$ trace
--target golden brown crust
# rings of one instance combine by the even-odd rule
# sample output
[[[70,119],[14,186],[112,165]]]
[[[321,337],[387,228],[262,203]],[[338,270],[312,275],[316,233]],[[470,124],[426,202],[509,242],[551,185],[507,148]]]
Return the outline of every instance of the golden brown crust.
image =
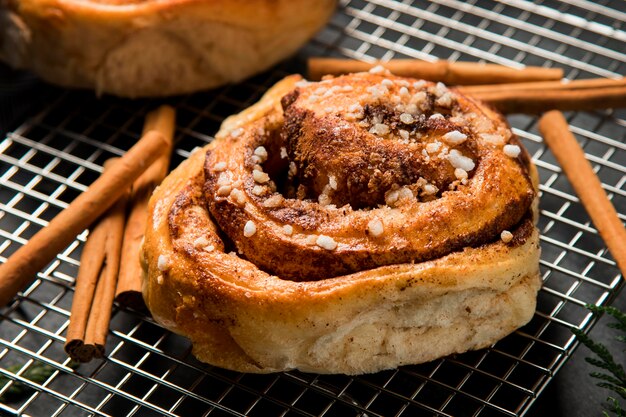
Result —
[[[31,69],[47,81],[70,87],[95,88],[98,92],[130,97],[173,95],[205,89],[240,80],[265,69],[294,52],[325,23],[334,9],[335,0],[309,1],[274,0],[234,1],[212,0],[125,1],[37,0],[0,1],[0,59],[15,67]],[[304,6],[308,13],[300,13]]]
[[[183,163],[156,190],[150,204],[151,214],[143,250],[145,268],[144,297],[155,319],[167,327],[192,339],[197,358],[230,369],[252,372],[269,372],[292,369],[324,373],[362,373],[431,360],[448,354],[487,346],[527,322],[534,312],[536,294],[540,286],[538,234],[532,219],[536,197],[536,172],[523,152],[518,157],[504,155],[503,144],[515,140],[501,118],[477,102],[454,96],[470,108],[482,112],[481,119],[472,118],[465,127],[472,142],[481,142],[482,124],[492,123],[488,135],[501,135],[502,140],[489,136],[487,143],[466,144],[460,149],[472,149],[477,158],[466,183],[452,181],[445,192],[432,195],[413,195],[413,199],[395,207],[336,208],[289,194],[289,181],[274,185],[285,194],[269,207],[263,203],[277,195],[269,181],[255,181],[253,170],[268,173],[276,183],[283,163],[271,155],[297,154],[296,146],[283,152],[272,142],[295,138],[285,136],[283,112],[319,85],[301,85],[295,76],[278,83],[257,105],[225,121],[215,141]],[[447,200],[462,199],[469,191],[482,195],[475,182],[485,188],[497,188],[503,196],[489,200],[490,204],[523,205],[521,209],[499,215],[496,208],[470,200],[452,207]],[[457,230],[454,223],[467,224],[464,237],[444,237],[439,229]],[[370,74],[357,81],[346,77],[334,82],[366,82],[368,86],[379,85],[382,78]],[[300,236],[305,234],[332,238],[338,246]],[[382,233],[367,224],[378,217],[384,225]],[[465,205],[473,207],[473,216],[462,218]],[[506,244],[499,235],[505,229],[512,233]],[[349,272],[337,277],[333,270],[347,266]],[[288,96],[281,106],[280,99],[296,88],[298,97]],[[321,156],[331,165],[336,151]],[[478,239],[467,236],[476,222]],[[264,193],[254,194],[257,185],[269,188]],[[488,164],[491,157],[500,163],[499,169]],[[248,222],[256,224],[252,234],[245,227]],[[490,178],[481,178],[481,169],[487,170]],[[445,213],[452,214],[446,221],[437,219]],[[318,128],[324,130],[330,127],[325,120]],[[506,178],[504,183],[489,182],[496,178]],[[324,174],[340,171],[325,167]],[[283,228],[287,223],[293,230],[290,234]],[[257,148],[263,143],[268,156]],[[433,242],[443,239],[439,250]],[[429,218],[415,220],[425,213]]]

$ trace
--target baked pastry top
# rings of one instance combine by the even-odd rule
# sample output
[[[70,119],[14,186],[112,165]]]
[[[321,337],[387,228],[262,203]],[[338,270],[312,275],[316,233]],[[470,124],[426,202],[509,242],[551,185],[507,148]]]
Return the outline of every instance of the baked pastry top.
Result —
[[[292,54],[324,25],[334,10],[336,0],[141,0],[1,0],[0,5],[0,59],[13,67],[31,70],[47,81],[64,86],[95,89],[99,93],[109,93],[126,97],[164,96],[192,92],[238,81],[261,71]]]
[[[151,198],[151,214],[143,248],[144,298],[156,321],[192,340],[197,358],[220,367],[249,372],[269,372],[293,369],[323,373],[363,373],[423,362],[453,353],[484,347],[502,338],[531,319],[540,282],[538,233],[534,225],[537,200],[537,175],[529,157],[500,114],[481,103],[438,84],[393,76],[378,68],[368,73],[351,74],[311,84],[293,75],[276,84],[256,105],[225,121],[213,142],[195,153],[167,177]]]

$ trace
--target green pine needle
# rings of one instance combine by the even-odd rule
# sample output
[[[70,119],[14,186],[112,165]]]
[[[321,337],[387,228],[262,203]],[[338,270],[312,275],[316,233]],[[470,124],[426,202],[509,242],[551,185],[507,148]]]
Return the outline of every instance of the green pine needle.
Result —
[[[603,360],[599,360],[594,358],[585,358],[586,361],[592,365],[602,369],[608,370],[610,372],[615,376],[620,379],[621,383],[625,383],[623,376],[622,378],[620,374],[624,371],[621,369],[621,365],[615,364],[613,361],[609,362]]]
[[[626,330],[626,314],[622,312],[616,308],[608,306],[587,305],[586,308],[593,312],[597,314],[605,313],[610,315],[619,321],[616,323],[612,323],[607,326],[619,329]]]
[[[586,333],[574,327],[572,331],[580,342],[592,351],[597,356],[592,358],[584,358],[587,362],[596,367],[608,371],[610,374],[599,372],[592,372],[590,376],[601,381],[597,385],[618,394],[621,398],[626,399],[626,373],[622,365],[617,363],[608,349],[603,344],[593,341]],[[587,305],[586,308],[596,314],[606,313],[617,319],[617,322],[610,323],[607,327],[626,332],[626,314],[613,307]],[[618,400],[612,397],[607,397],[607,411],[602,412],[604,416],[611,417],[608,412],[614,413],[618,417],[626,417],[626,412],[621,406]],[[620,335],[615,338],[622,342],[626,342],[626,336]]]
[[[612,376],[605,374],[597,372],[594,372],[589,375],[597,379],[605,381],[616,386],[620,386],[622,383],[622,381]]]
[[[618,401],[614,398],[610,396],[607,400],[607,401],[609,405],[609,410],[617,415],[617,417],[626,417],[626,410],[623,410],[620,405]],[[611,417],[605,411],[604,414],[607,417]]]
[[[0,374],[0,391],[11,381],[13,381],[12,385],[0,396],[0,402],[14,402],[18,401],[25,395],[31,392],[33,389],[26,384],[19,381],[14,380],[6,375]],[[40,384],[44,383],[56,370],[56,368],[42,362],[34,362],[20,375],[24,378],[35,383]],[[16,364],[8,367],[7,370],[12,373],[17,373],[24,366],[23,362],[22,364]],[[68,366],[74,369],[78,366],[78,363],[70,362]]]
[[[602,388],[608,389],[620,395],[622,398],[626,399],[626,392],[623,387],[617,386],[613,384],[607,383],[598,383],[596,385]]]

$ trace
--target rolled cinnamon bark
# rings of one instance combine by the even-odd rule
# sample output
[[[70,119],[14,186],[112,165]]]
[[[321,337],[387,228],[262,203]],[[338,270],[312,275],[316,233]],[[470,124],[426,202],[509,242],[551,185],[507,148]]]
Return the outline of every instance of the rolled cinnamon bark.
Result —
[[[559,68],[527,67],[522,69],[509,68],[501,65],[466,62],[450,62],[446,61],[426,62],[413,59],[397,59],[384,62],[369,63],[350,59],[324,58],[309,58],[308,63],[308,77],[312,80],[319,80],[325,75],[339,75],[367,71],[379,65],[391,71],[394,75],[418,78],[434,81],[440,81],[446,84],[455,85],[466,85],[509,83],[544,80],[560,80],[563,76],[563,70]]]
[[[67,333],[66,337],[65,352],[73,359],[80,362],[86,362],[90,360],[91,354],[86,351],[84,347],[84,339],[87,323],[93,302],[95,291],[104,261],[107,232],[104,224],[100,221],[92,230],[89,234],[80,259],[80,267],[78,272]]]
[[[126,215],[126,209],[129,188],[126,193],[116,202],[103,222],[107,232],[107,237],[105,245],[105,260],[106,264],[102,270],[95,293],[93,303],[85,332],[85,345],[90,346],[94,357],[99,358],[104,355],[104,348],[108,332],[118,275]]]
[[[81,362],[88,362],[93,358],[94,352],[93,346],[85,346],[85,339],[86,331],[90,317],[94,315],[95,310],[102,308],[99,292],[102,292],[102,277],[106,268],[105,261],[111,245],[111,234],[113,230],[111,226],[110,216],[117,215],[119,201],[108,211],[97,222],[90,233],[84,246],[77,278],[66,339],[65,350],[72,359]],[[104,163],[104,172],[108,172],[119,158],[111,158]],[[117,236],[121,243],[122,236]],[[119,200],[126,200],[125,196]]]
[[[151,130],[155,130],[162,134],[167,142],[167,146],[162,155],[134,182],[131,197],[131,207],[127,222],[125,227],[118,282],[115,298],[118,303],[138,310],[146,308],[141,293],[142,281],[142,272],[139,257],[140,246],[144,235],[148,211],[147,207],[149,199],[154,189],[163,179],[167,173],[173,144],[173,137],[175,125],[175,110],[169,106],[162,106],[147,115],[144,127],[144,134]]]
[[[478,85],[470,85],[457,87],[462,93],[470,95],[505,93],[515,91],[555,91],[592,90],[597,90],[621,87],[626,86],[626,79],[622,77],[617,79],[602,78],[584,79],[568,81],[541,81],[517,83]]]
[[[133,181],[160,155],[167,149],[167,142],[159,132],[151,131],[146,135],[135,145],[107,172],[98,179],[83,193],[79,196],[64,210],[51,220],[49,224],[32,237],[28,242],[14,253],[0,268],[0,305],[4,305],[11,300],[22,287],[32,280],[36,273],[48,263],[55,255],[72,242],[76,235],[86,228],[110,207],[115,203]]]
[[[505,114],[517,113],[523,113],[536,114],[553,109],[565,111],[574,110],[589,110],[626,107],[626,86],[617,86],[609,88],[560,90],[495,91],[491,92],[487,91],[473,94],[472,96],[487,102]]]
[[[601,236],[604,240],[611,254],[616,261],[622,275],[626,275],[626,229],[619,218],[615,209],[606,194],[590,163],[586,158],[584,152],[570,131],[566,120],[561,112],[555,110],[544,113],[539,122],[539,129],[546,143],[556,158]]]

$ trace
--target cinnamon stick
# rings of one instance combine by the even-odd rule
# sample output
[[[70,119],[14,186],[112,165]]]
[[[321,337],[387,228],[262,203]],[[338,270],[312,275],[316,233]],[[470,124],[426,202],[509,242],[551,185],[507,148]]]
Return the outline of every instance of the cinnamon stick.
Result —
[[[488,91],[472,94],[472,96],[487,102],[505,114],[520,113],[536,114],[553,109],[565,111],[572,110],[589,110],[626,107],[626,85],[603,88],[573,89],[539,90],[518,91],[514,90],[506,91]]]
[[[560,111],[553,110],[546,113],[539,119],[539,129],[546,143],[553,153],[589,215],[600,235],[604,240],[622,275],[626,276],[626,229],[619,218],[615,209],[605,193],[599,180],[585,156],[584,152],[569,129],[566,119]]]
[[[123,195],[94,225],[88,237],[82,253],[71,310],[70,318],[66,338],[65,350],[72,359],[81,362],[88,362],[93,358],[94,352],[93,346],[88,346],[84,343],[88,323],[96,310],[103,307],[98,292],[102,292],[101,285],[105,261],[110,262],[111,256],[116,256],[111,250],[112,234],[115,230],[113,218],[120,215],[120,206],[125,206],[127,199],[127,195]],[[113,165],[119,158],[111,158],[104,163],[104,172],[109,171]],[[121,242],[122,237],[120,233],[117,239]],[[119,253],[116,258],[119,260]]]
[[[84,340],[85,332],[99,276],[104,262],[105,252],[105,244],[107,236],[107,232],[102,222],[98,222],[89,234],[81,255],[80,266],[77,277],[68,328],[66,337],[65,352],[73,359],[80,362],[86,362],[90,360],[91,354],[84,349]]]
[[[557,91],[586,90],[593,89],[597,90],[609,88],[622,87],[626,86],[626,78],[622,77],[617,79],[603,78],[584,79],[568,81],[563,80],[559,81],[541,81],[517,83],[478,85],[458,86],[457,89],[465,94],[471,95],[486,94],[503,93],[515,91]]]
[[[118,282],[115,298],[119,304],[139,310],[145,309],[142,293],[142,270],[139,257],[140,247],[145,231],[148,213],[148,201],[154,189],[164,178],[168,171],[170,156],[173,146],[173,139],[175,123],[175,110],[169,106],[162,106],[147,114],[144,126],[144,133],[151,130],[155,130],[162,134],[167,141],[167,149],[133,184],[131,199],[131,208],[124,232],[123,244]]]
[[[16,251],[0,268],[0,306],[4,305],[11,300],[19,290],[33,279],[36,273],[52,260],[54,256],[73,241],[75,236],[91,224],[110,207],[125,191],[132,182],[167,148],[167,142],[159,132],[151,131],[146,135],[121,158],[109,171],[105,173],[67,207],[38,232],[23,246]]]
[[[118,275],[126,215],[126,207],[130,188],[111,208],[102,222],[107,231],[107,236],[104,249],[105,255],[105,264],[99,277],[88,322],[86,327],[84,343],[95,358],[103,357],[106,339],[108,332]]]
[[[490,64],[466,62],[450,62],[442,60],[434,62],[428,62],[411,59],[399,59],[382,62],[369,63],[348,59],[324,58],[315,57],[308,60],[308,78],[312,80],[319,80],[325,75],[338,75],[357,72],[367,71],[380,64],[396,75],[424,79],[432,81],[438,81],[451,85],[465,85],[510,83],[545,80],[560,80],[563,76],[563,70],[558,68],[528,67],[521,69],[515,69],[495,64]]]

